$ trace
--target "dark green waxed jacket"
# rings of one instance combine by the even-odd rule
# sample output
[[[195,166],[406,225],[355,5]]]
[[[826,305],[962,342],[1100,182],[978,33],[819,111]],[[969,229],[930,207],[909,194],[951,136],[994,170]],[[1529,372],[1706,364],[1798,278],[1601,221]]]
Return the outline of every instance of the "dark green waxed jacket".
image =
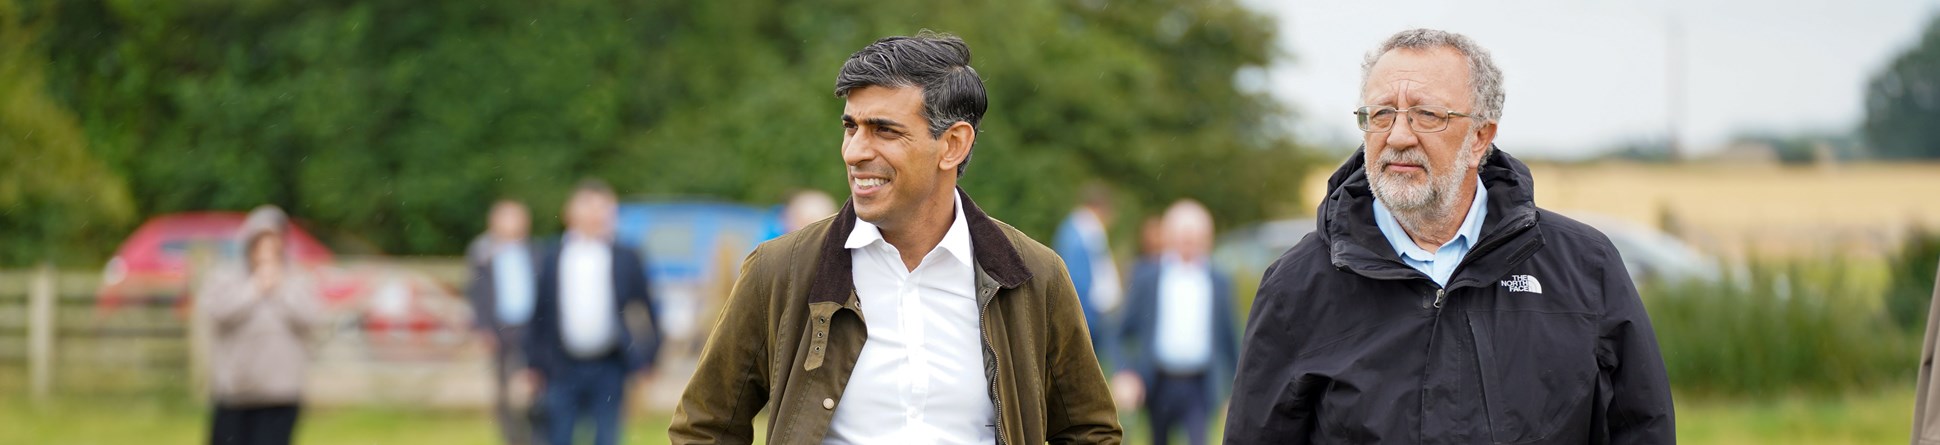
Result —
[[[768,412],[767,444],[821,443],[867,337],[852,278],[850,252],[842,247],[856,220],[852,204],[837,215],[761,245],[749,257],[704,351],[694,375],[678,405],[669,433],[673,444],[744,444],[754,441],[753,420],[758,412]],[[1013,228],[984,214],[966,194],[962,200],[974,257],[985,370],[996,412],[998,442],[1005,444],[1118,444],[1123,437],[1105,378],[1092,349],[1078,298],[1060,258],[1051,250]]]

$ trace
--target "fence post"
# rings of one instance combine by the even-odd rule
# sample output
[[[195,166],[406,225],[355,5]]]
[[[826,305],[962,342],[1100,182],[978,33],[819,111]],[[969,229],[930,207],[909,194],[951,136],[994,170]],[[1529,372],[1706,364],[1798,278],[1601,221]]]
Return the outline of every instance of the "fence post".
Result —
[[[31,398],[37,403],[47,401],[52,389],[56,315],[55,311],[57,295],[55,283],[55,270],[50,263],[42,263],[31,276],[29,289],[28,336],[29,340],[28,353],[30,389]]]
[[[192,395],[202,395],[209,394],[210,384],[210,359],[213,340],[208,317],[199,306],[203,303],[197,299],[197,292],[203,285],[206,270],[214,263],[214,252],[206,246],[196,246],[189,251],[188,284],[179,298],[187,299],[189,308],[185,333],[189,351],[188,370],[188,389]]]

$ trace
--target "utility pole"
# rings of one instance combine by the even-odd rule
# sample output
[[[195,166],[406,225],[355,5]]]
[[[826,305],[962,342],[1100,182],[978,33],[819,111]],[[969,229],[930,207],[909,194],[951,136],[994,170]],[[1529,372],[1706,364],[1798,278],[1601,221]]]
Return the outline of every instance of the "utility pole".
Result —
[[[1679,18],[1674,10],[1666,10],[1666,45],[1667,131],[1666,143],[1670,159],[1674,162],[1686,159],[1686,152],[1681,136],[1681,125],[1686,118],[1685,114],[1686,100],[1684,86],[1685,68],[1683,27]]]

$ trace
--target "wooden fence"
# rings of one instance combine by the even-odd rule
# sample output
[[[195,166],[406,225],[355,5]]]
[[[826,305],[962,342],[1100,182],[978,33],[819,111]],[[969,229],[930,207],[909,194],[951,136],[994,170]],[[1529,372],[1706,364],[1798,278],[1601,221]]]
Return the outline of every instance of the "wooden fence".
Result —
[[[194,330],[193,313],[179,295],[130,300],[107,309],[95,296],[102,277],[98,271],[44,268],[0,270],[0,399],[23,393],[36,400],[73,396],[142,397],[203,394],[206,352]],[[317,346],[306,386],[306,403],[317,405],[391,405],[451,407],[477,407],[489,404],[490,354],[467,332],[434,332],[421,336],[399,337],[390,332],[371,330],[359,319],[359,302],[333,311],[331,328]],[[656,378],[635,387],[637,408],[655,411],[669,410],[693,371],[692,348],[670,347],[664,349]],[[377,267],[400,271],[452,285],[465,277],[462,260],[433,258],[382,258],[347,260],[351,267]],[[462,305],[461,296],[440,303]]]
[[[43,400],[55,394],[99,394],[150,393],[191,389],[191,351],[186,313],[180,310],[179,297],[169,296],[134,301],[109,309],[100,307],[94,295],[100,274],[87,272],[61,272],[47,266],[26,270],[0,271],[0,393],[28,394],[32,399]]]

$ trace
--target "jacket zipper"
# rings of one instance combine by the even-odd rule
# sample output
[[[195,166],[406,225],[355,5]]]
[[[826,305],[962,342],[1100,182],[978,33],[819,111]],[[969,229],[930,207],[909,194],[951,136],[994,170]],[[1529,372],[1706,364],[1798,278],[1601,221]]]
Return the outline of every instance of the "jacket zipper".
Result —
[[[1439,336],[1433,334],[1438,332],[1446,296],[1446,289],[1437,285],[1432,302],[1434,313],[1431,322],[1429,340],[1426,353],[1432,357],[1437,346]],[[1431,359],[1422,377],[1422,381],[1420,385],[1420,404],[1418,413],[1425,425],[1428,409],[1428,403],[1426,390],[1428,381],[1435,373],[1434,364]],[[1423,443],[1421,433],[1422,425],[1417,425],[1417,443]]]
[[[997,354],[991,343],[987,321],[988,306],[991,302],[987,298],[979,309],[979,328],[982,334],[983,346],[986,355],[985,360],[986,377],[989,384],[989,397],[993,403],[996,432],[997,445],[1006,444],[1002,401],[998,396],[996,368]]]
[[[1477,245],[1457,267],[1456,272],[1460,272],[1471,260],[1496,249],[1516,235],[1532,227],[1537,223],[1533,220],[1527,220],[1516,226],[1495,236],[1485,237],[1484,242]],[[1439,326],[1447,297],[1448,289],[1437,284],[1429,306],[1434,309],[1427,351],[1431,356],[1437,345]],[[1429,377],[1434,374],[1433,362],[1422,378],[1419,412],[1425,417],[1428,410],[1428,402],[1425,390]],[[1422,442],[1421,425],[1417,425],[1417,443]]]

